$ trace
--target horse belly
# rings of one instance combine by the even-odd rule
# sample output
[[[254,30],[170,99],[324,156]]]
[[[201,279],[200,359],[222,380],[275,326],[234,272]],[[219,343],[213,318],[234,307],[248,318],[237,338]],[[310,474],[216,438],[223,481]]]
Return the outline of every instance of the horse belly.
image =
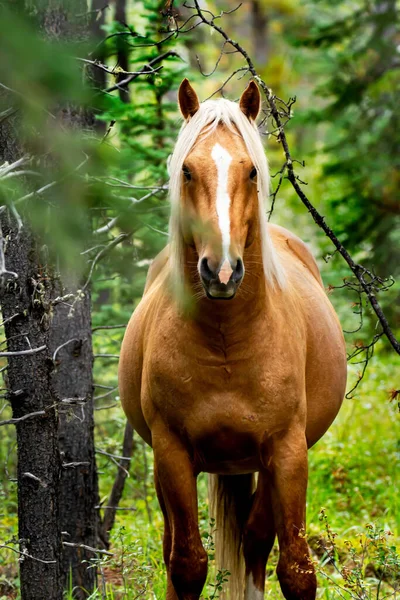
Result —
[[[228,415],[212,414],[210,419],[197,420],[196,426],[190,432],[190,441],[194,451],[195,463],[198,470],[212,473],[225,474],[236,474],[252,472],[260,470],[261,465],[260,452],[265,427],[255,423],[256,417],[247,411],[247,417],[235,412]]]

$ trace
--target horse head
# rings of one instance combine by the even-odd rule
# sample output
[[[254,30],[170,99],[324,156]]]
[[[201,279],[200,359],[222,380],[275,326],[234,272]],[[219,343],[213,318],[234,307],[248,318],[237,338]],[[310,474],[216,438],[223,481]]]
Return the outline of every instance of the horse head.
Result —
[[[207,125],[186,157],[182,166],[182,213],[183,235],[186,244],[195,248],[198,258],[197,267],[201,282],[208,297],[219,299],[232,299],[243,279],[245,270],[243,259],[244,249],[253,242],[257,226],[257,170],[238,131],[222,120],[207,131]],[[198,111],[200,106],[196,93],[188,81],[184,80],[179,89],[179,103],[182,114],[186,121],[192,119]],[[258,88],[252,81],[242,96],[239,105],[244,117],[254,122],[258,114],[261,100]]]

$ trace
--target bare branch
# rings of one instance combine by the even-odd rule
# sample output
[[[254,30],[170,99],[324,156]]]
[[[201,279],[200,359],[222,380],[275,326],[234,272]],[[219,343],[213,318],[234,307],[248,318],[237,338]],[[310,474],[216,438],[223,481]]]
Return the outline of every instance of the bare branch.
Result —
[[[118,325],[97,326],[93,328],[92,327],[92,332],[95,332],[101,330],[106,330],[117,329],[126,328],[127,326],[127,324],[120,324]]]
[[[54,352],[52,358],[53,362],[55,362],[58,352],[64,347],[72,342],[74,342],[79,343],[84,341],[76,338],[71,338],[59,346]]]
[[[30,479],[38,483],[43,487],[47,487],[47,484],[40,479],[40,478],[33,474],[29,472],[24,472],[26,473],[22,473],[21,477],[29,478]]]
[[[96,453],[109,457],[114,458],[120,460],[128,460],[130,461],[131,459],[125,456],[116,455],[102,450],[96,449]]]
[[[37,348],[33,348],[28,350],[24,350],[11,352],[0,352],[0,357],[10,357],[22,355],[30,355],[42,351],[46,349],[46,345],[44,345]]]
[[[113,506],[103,505],[99,505],[94,508],[103,510],[108,509],[109,509],[117,511],[117,510],[124,511],[134,511],[138,510],[134,507],[123,507]]]
[[[161,67],[159,67],[156,69],[144,70],[142,69],[138,71],[129,72],[131,71],[126,71],[118,67],[111,69],[106,66],[99,61],[95,60],[91,60],[78,57],[75,59],[80,61],[93,66],[100,69],[109,74],[117,76],[118,75],[145,75],[157,73]]]
[[[29,193],[22,197],[16,200],[14,204],[18,204],[33,197],[42,195],[42,194],[56,185],[61,183],[64,181],[74,173],[79,171],[82,167],[89,160],[89,156],[86,155],[84,160],[75,168],[70,172],[58,180],[49,183],[40,188],[39,189]]]
[[[153,67],[167,58],[173,56],[181,59],[180,55],[174,51],[167,51],[151,60],[148,64],[144,65],[140,71],[130,75],[126,78],[118,83],[108,88],[105,92],[109,93],[115,90],[120,89],[125,87],[140,75],[152,73],[160,70],[163,67],[160,67],[154,70]],[[166,40],[163,40],[159,43],[162,43]]]
[[[18,418],[12,418],[8,420],[0,421],[0,426],[6,425],[10,425],[10,424],[14,425],[25,420],[39,416],[42,416],[46,414],[46,411],[43,410],[30,413]]]
[[[94,397],[93,400],[96,401],[104,398],[107,397],[112,394],[118,390],[118,386],[115,386],[110,390],[100,395]]]
[[[122,233],[103,248],[100,251],[93,260],[92,263],[87,280],[83,287],[81,291],[85,292],[90,282],[94,269],[96,265],[99,260],[116,246],[123,241],[131,236],[133,232],[128,233]]]
[[[21,556],[20,560],[24,560],[24,558],[28,558],[45,564],[56,564],[56,560],[46,560],[35,557],[29,554],[26,550],[20,551],[6,544],[0,544],[0,549],[7,549]]]
[[[109,556],[113,556],[114,554],[108,551],[101,549],[91,547],[84,544],[78,544],[70,542],[63,541],[62,544],[65,546],[70,547],[81,548],[87,550],[96,554],[100,554]]]

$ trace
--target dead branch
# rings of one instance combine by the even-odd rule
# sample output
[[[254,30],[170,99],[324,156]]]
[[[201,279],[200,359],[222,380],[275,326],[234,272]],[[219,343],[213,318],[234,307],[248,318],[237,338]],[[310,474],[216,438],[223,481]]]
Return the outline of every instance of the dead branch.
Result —
[[[10,424],[14,425],[25,420],[39,416],[42,416],[46,414],[46,411],[42,410],[41,411],[37,411],[30,413],[18,418],[12,418],[8,420],[0,421],[0,426],[6,425],[10,425]]]
[[[42,351],[46,349],[46,345],[42,345],[42,346],[36,348],[32,348],[28,350],[15,351],[11,352],[0,352],[0,357],[10,357],[22,355],[30,355]]]
[[[126,328],[127,326],[127,324],[120,324],[118,325],[97,326],[93,328],[92,327],[92,332],[95,332],[101,330],[108,330],[115,329]]]

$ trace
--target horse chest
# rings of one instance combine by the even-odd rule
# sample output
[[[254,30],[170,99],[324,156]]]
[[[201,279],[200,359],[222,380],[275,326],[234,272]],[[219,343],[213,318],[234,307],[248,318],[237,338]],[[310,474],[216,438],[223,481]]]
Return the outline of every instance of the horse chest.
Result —
[[[183,333],[167,336],[164,329],[165,340],[159,339],[149,352],[142,393],[150,413],[156,413],[173,429],[180,432],[184,431],[195,451],[207,461],[208,451],[212,454],[235,456],[235,463],[240,459],[235,453],[248,457],[253,455],[253,449],[257,447],[266,431],[274,431],[285,427],[288,419],[292,417],[301,399],[301,379],[288,362],[281,359],[279,349],[269,355],[260,343],[230,344],[217,336],[207,343],[200,337],[190,335],[190,343]]]

